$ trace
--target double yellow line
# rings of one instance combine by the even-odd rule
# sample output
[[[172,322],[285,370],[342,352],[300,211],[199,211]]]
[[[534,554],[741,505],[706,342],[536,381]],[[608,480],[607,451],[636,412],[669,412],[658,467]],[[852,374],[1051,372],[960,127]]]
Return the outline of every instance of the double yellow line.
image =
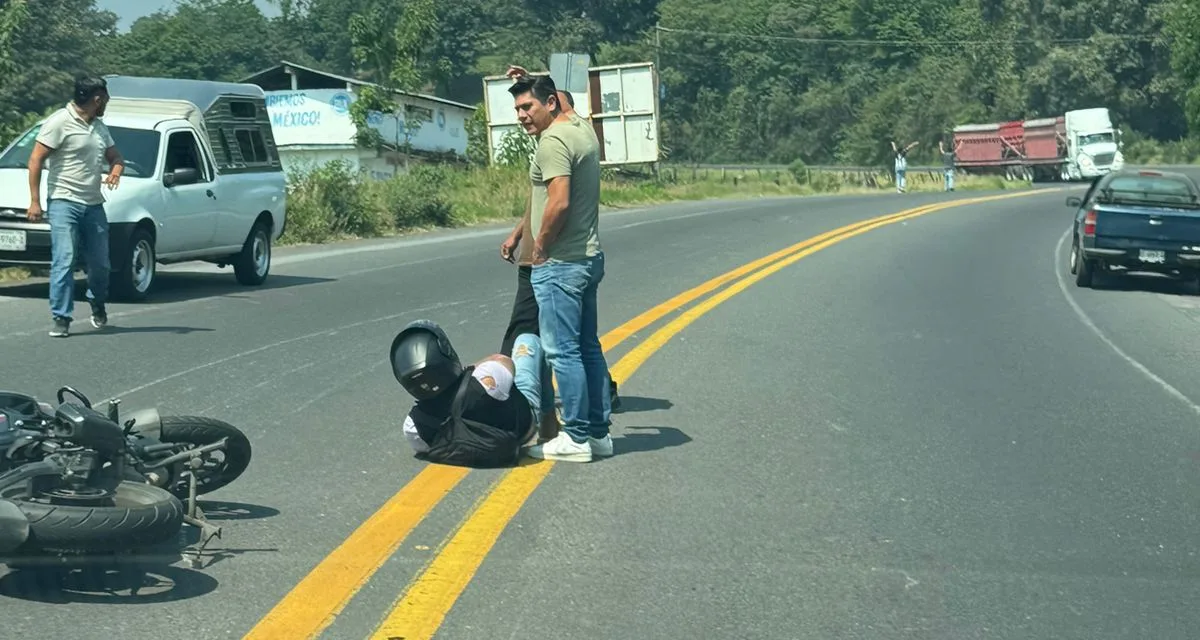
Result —
[[[318,637],[421,520],[469,473],[469,469],[429,464],[296,585],[247,635],[245,639],[295,640]],[[554,462],[527,460],[502,476],[399,599],[373,634],[372,640],[424,640],[432,637],[511,519],[554,466]],[[1050,190],[1043,189],[929,205],[840,227],[791,246],[705,282],[642,313],[603,336],[600,342],[606,352],[669,314],[727,284],[734,284],[681,314],[640,343],[609,369],[614,379],[623,383],[651,356],[677,334],[712,309],[770,275],[818,251],[868,231],[947,208],[1043,193]]]

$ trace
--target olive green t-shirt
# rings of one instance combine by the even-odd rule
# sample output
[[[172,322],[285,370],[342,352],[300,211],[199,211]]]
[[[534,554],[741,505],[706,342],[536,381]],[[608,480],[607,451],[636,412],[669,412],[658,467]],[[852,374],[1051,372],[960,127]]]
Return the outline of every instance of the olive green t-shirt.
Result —
[[[601,249],[598,226],[600,198],[600,178],[599,145],[596,135],[587,121],[580,117],[572,117],[566,121],[553,123],[540,137],[536,153],[529,171],[532,190],[530,223],[531,241],[540,234],[548,197],[547,183],[550,179],[562,176],[570,176],[569,202],[559,234],[546,248],[547,257],[567,261],[577,261],[597,255]]]

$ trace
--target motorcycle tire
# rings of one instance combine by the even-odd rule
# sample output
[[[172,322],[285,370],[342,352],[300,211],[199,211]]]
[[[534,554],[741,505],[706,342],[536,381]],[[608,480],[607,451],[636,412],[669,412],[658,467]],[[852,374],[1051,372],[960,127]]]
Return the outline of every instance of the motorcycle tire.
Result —
[[[201,477],[197,484],[197,495],[211,493],[233,482],[247,469],[252,457],[252,446],[246,435],[236,427],[223,421],[211,418],[194,416],[162,416],[159,439],[164,443],[187,444],[201,446],[213,443],[226,438],[226,447],[223,452],[224,457],[223,464],[218,472]],[[175,482],[170,491],[181,499],[188,499],[188,483],[185,481]]]
[[[91,552],[111,552],[155,545],[168,541],[177,536],[183,524],[184,508],[180,500],[165,490],[143,483],[125,481],[118,484],[114,501],[118,506],[91,506],[53,505],[30,501],[26,496],[7,495],[2,497],[12,502],[25,514],[30,523],[29,538],[17,553],[32,551]]]

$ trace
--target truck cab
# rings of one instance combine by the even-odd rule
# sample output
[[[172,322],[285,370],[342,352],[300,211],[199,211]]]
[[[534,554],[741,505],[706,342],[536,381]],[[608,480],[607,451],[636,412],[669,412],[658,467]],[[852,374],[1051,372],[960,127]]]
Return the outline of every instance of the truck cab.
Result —
[[[103,119],[126,163],[120,186],[114,190],[104,189],[106,214],[110,227],[110,258],[114,296],[133,301],[147,298],[154,282],[157,265],[199,260],[234,268],[237,281],[245,285],[263,284],[270,270],[272,244],[283,233],[286,221],[286,179],[276,151],[261,88],[237,91],[225,86],[185,85],[194,96],[209,96],[190,100],[122,96],[110,77],[110,101]],[[25,214],[29,199],[27,163],[40,127],[40,121],[0,153],[0,264],[48,269],[51,259],[49,222],[28,222]],[[151,82],[138,86],[180,96],[178,80],[136,79]],[[47,192],[43,171],[43,199]],[[155,81],[175,86],[157,87]]]
[[[1065,167],[1068,180],[1090,180],[1108,173],[1121,170],[1124,166],[1124,159],[1120,149],[1119,130],[1113,126],[1108,108],[1092,108],[1069,111],[1065,113],[1067,148],[1067,156]]]

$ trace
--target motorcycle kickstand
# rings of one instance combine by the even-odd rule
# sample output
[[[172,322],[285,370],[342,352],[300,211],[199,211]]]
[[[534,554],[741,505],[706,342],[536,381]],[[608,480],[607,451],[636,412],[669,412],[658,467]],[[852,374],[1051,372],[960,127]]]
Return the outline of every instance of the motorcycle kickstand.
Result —
[[[192,473],[189,479],[189,492],[187,513],[183,517],[184,522],[197,527],[201,530],[201,543],[194,553],[194,557],[188,560],[190,568],[200,568],[202,555],[209,542],[214,538],[221,538],[222,528],[209,523],[197,502],[197,482],[196,475]]]

